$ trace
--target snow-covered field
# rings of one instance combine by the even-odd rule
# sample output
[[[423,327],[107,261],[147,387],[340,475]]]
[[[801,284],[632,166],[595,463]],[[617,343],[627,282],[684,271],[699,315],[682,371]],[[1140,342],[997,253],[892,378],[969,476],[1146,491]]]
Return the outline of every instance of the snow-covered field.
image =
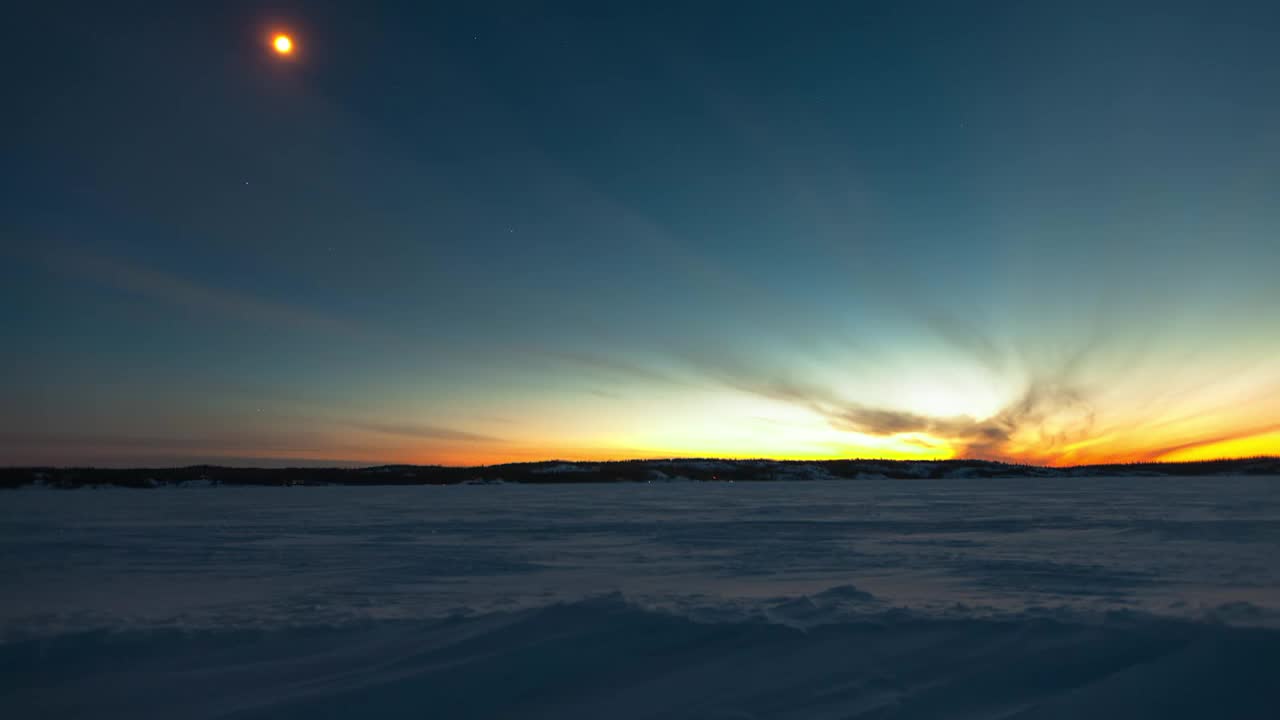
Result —
[[[0,494],[0,717],[312,718],[317,717],[508,718],[861,718],[1276,717],[1280,691],[1280,479],[1276,478],[1142,478],[519,486],[19,490]]]

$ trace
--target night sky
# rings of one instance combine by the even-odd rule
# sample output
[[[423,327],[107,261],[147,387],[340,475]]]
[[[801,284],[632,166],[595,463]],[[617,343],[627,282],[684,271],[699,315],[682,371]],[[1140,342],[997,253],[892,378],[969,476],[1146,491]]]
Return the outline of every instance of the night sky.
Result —
[[[1280,2],[853,2],[840,3],[151,2],[24,3],[6,10],[0,260],[0,464],[108,465],[491,462],[669,456],[987,458],[1054,464],[1280,454]],[[275,32],[294,38],[291,56],[272,50]]]

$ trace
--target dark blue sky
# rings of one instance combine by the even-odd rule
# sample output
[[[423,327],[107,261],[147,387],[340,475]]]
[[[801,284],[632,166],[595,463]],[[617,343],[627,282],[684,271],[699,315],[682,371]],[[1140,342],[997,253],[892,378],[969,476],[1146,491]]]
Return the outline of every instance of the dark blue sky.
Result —
[[[1280,451],[1277,309],[1280,305],[1280,7],[1275,3],[844,2],[797,7],[783,3],[153,3],[44,3],[6,12],[2,293],[5,371],[0,383],[0,462],[384,461],[471,462],[556,456],[704,455],[1002,457],[1051,462]],[[293,35],[298,53],[282,60],[267,45],[276,30]]]

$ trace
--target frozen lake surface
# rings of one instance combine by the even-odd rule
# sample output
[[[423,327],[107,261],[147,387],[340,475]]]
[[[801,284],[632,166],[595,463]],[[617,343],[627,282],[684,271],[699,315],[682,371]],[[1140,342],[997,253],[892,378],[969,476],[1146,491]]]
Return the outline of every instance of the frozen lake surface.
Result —
[[[1100,717],[1275,717],[1280,685],[1280,479],[1220,477],[600,485],[21,490],[0,494],[0,715],[7,717],[324,717],[1057,718],[1100,712]]]

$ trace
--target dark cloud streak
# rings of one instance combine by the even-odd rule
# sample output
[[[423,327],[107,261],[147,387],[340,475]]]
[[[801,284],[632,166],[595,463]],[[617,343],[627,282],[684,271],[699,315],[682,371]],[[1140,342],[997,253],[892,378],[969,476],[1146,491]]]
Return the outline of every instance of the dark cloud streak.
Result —
[[[351,422],[346,424],[353,428],[379,434],[405,437],[426,440],[438,440],[483,443],[491,443],[502,442],[500,438],[456,429],[432,425],[409,423],[377,422]]]

